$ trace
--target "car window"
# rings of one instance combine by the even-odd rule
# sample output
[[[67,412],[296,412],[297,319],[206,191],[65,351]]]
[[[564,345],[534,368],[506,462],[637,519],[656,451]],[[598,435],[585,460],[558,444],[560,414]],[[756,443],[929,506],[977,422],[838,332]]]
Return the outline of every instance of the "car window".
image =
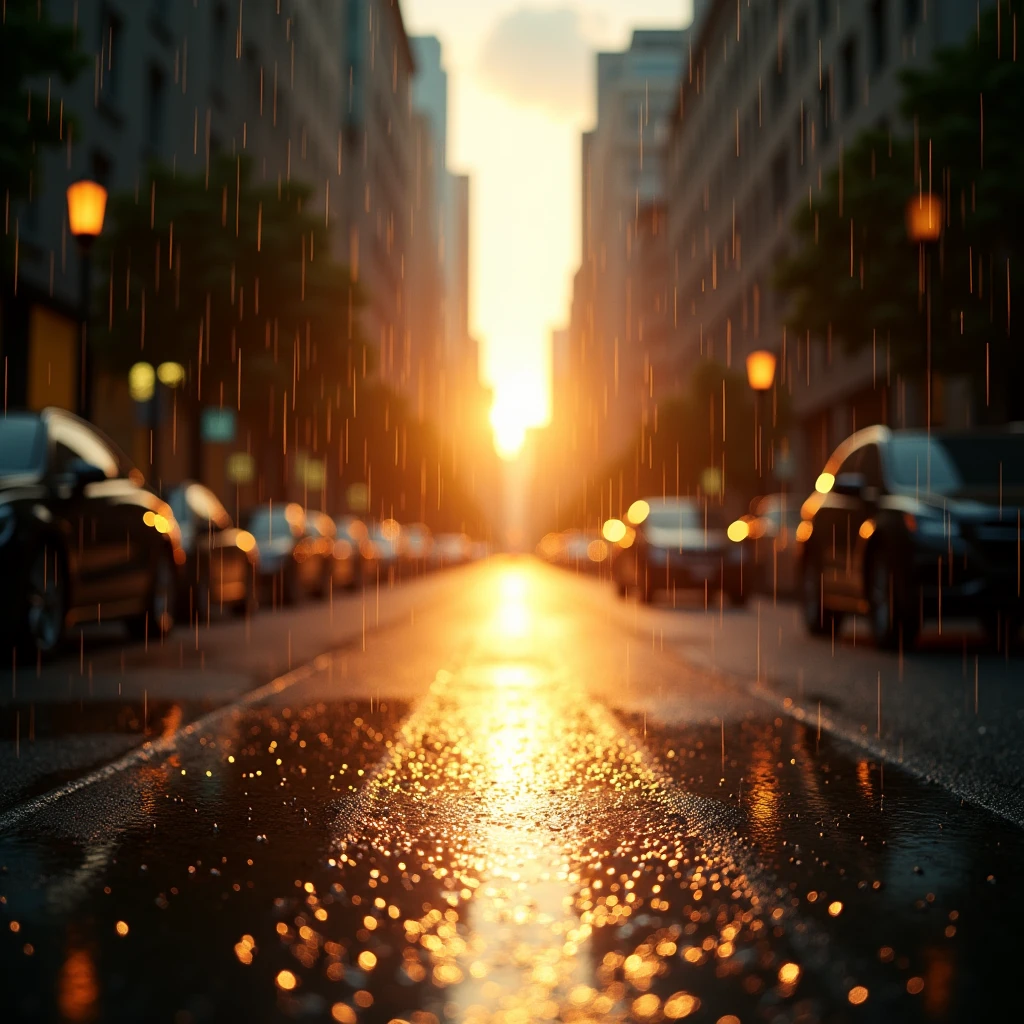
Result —
[[[45,434],[40,417],[24,414],[10,414],[0,419],[0,475],[42,471],[45,461]]]
[[[102,438],[83,423],[63,416],[52,416],[47,419],[51,444],[51,470],[62,473],[74,460],[79,459],[102,470],[107,478],[112,479],[122,475],[118,457],[112,449]]]
[[[952,496],[962,492],[989,492],[996,494],[999,490],[1024,486],[1024,434],[1003,434],[947,436],[910,435],[894,438],[887,452],[887,466],[894,486]]]
[[[883,484],[881,465],[878,446],[874,444],[869,444],[860,450],[863,454],[860,472],[864,475],[866,486],[881,488]]]

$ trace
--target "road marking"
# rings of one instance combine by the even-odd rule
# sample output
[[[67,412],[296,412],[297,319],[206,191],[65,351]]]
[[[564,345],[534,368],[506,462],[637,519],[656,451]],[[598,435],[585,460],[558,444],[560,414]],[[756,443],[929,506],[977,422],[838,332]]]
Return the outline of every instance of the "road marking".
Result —
[[[334,656],[333,652],[320,655],[312,661],[290,671],[166,735],[145,743],[117,759],[65,784],[0,813],[0,834],[5,833],[27,818],[62,799],[88,787],[112,778],[130,769],[162,758],[173,752],[181,740],[207,729],[214,728],[227,718],[278,694],[328,668]]]

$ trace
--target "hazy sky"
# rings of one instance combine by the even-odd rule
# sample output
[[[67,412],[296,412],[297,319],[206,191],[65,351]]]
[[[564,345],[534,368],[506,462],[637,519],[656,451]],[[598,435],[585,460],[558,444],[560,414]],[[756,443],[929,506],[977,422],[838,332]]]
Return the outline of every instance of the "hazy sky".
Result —
[[[471,327],[483,344],[483,375],[496,386],[499,400],[516,405],[526,422],[542,420],[547,414],[547,368],[550,329],[568,321],[572,276],[579,262],[579,137],[593,122],[595,50],[625,48],[633,27],[680,27],[691,19],[692,0],[540,0],[400,0],[409,34],[436,34],[441,40],[449,81],[449,163],[453,169],[472,174]]]

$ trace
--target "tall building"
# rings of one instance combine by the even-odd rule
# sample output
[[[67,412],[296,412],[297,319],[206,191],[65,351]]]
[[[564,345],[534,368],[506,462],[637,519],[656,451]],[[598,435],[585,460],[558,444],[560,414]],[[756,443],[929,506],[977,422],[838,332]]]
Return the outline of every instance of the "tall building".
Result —
[[[67,185],[82,176],[97,180],[112,191],[135,192],[151,159],[184,171],[200,171],[218,153],[248,154],[254,159],[256,178],[265,181],[305,180],[314,190],[314,209],[324,210],[328,181],[336,176],[343,85],[339,49],[345,27],[342,6],[305,0],[242,7],[217,0],[188,4],[138,3],[127,0],[54,0],[46,5],[52,21],[73,26],[78,47],[89,58],[87,67],[72,84],[39,82],[40,97],[49,89],[51,110],[74,119],[60,150],[46,153],[30,203],[16,205],[10,215],[19,250],[17,283],[0,297],[0,336],[9,404],[80,406],[79,337],[82,306],[78,253],[69,235],[64,194]]]
[[[401,384],[404,352],[408,351],[410,330],[406,268],[410,254],[410,201],[414,170],[412,87],[415,63],[398,0],[345,0],[346,22],[344,33],[341,182],[342,219],[348,234],[347,262],[366,299],[363,326],[378,354],[378,371],[385,383]]]
[[[586,302],[587,337],[576,342],[587,351],[585,371],[589,383],[595,446],[607,455],[622,451],[631,441],[648,405],[644,388],[645,367],[651,363],[642,338],[646,310],[642,308],[640,261],[642,248],[650,257],[654,247],[637,242],[650,219],[649,211],[662,203],[664,149],[668,116],[677,99],[685,35],[684,31],[636,30],[628,50],[620,53],[602,53],[597,56],[597,124],[583,139],[582,281]]]
[[[864,2],[752,0],[737,7],[731,0],[704,0],[686,54],[686,62],[671,127],[666,168],[666,194],[672,293],[677,318],[673,342],[684,371],[707,357],[742,369],[744,356],[754,348],[772,348],[780,357],[776,384],[789,392],[798,428],[792,441],[805,477],[811,478],[835,444],[856,427],[887,420],[898,424],[889,390],[873,365],[871,351],[850,357],[826,338],[796,339],[784,335],[782,310],[771,289],[772,270],[790,243],[790,226],[797,208],[816,192],[844,149],[864,127],[883,125],[909,133],[911,126],[899,124],[899,73],[905,68],[925,65],[936,47],[961,43],[974,25],[978,7],[955,0],[868,0]],[[901,422],[923,421],[923,410],[908,393]],[[956,421],[954,387],[947,388],[950,422]]]

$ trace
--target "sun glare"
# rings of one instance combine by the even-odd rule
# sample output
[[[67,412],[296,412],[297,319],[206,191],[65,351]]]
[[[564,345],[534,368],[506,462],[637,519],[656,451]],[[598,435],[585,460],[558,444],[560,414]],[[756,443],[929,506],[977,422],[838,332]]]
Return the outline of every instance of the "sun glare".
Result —
[[[545,418],[543,391],[532,378],[524,374],[497,381],[495,387],[495,399],[489,417],[493,429],[495,448],[500,457],[508,461],[515,460],[521,452],[526,438],[526,433],[529,428],[543,425]]]

